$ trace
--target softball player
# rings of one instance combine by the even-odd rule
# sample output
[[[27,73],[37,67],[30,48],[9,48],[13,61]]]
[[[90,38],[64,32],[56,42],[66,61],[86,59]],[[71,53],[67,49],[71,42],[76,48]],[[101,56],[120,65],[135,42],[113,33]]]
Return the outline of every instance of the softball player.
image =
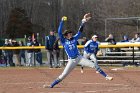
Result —
[[[72,36],[72,32],[68,30],[63,33],[65,34],[62,34],[62,28],[65,20],[66,22],[67,18],[66,17],[62,17],[62,19],[59,26],[58,31],[58,35],[59,33],[60,40],[62,44],[65,49],[66,53],[68,56],[68,62],[64,70],[60,76],[48,87],[52,88],[57,84],[63,80],[76,66],[78,64],[85,66],[92,67],[90,68],[95,68],[98,72],[106,78],[106,79],[111,80],[114,78],[110,77],[103,72],[103,70],[101,70],[99,66],[95,66],[95,64],[91,61],[81,56],[77,47],[77,40],[78,40],[80,36],[82,31],[83,31],[84,24],[89,20],[91,19],[90,13],[86,14],[85,14],[82,20],[82,22],[78,31],[76,35]]]
[[[95,66],[98,67],[98,62],[96,58],[96,55],[99,49],[97,40],[98,36],[97,35],[93,35],[90,41],[89,39],[84,46],[84,52],[83,56],[88,59],[89,59],[94,62]],[[81,66],[81,73],[83,73],[83,66]],[[95,72],[98,73],[98,71]]]

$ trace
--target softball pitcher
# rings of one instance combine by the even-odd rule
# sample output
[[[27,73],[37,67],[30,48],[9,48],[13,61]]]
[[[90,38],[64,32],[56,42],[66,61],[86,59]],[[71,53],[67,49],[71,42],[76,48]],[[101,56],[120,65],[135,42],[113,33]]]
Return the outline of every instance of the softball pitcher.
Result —
[[[60,40],[62,44],[65,49],[66,53],[68,56],[68,62],[64,70],[60,76],[48,87],[52,88],[57,84],[63,80],[76,66],[78,64],[85,66],[87,66],[93,68],[94,68],[102,75],[106,78],[106,79],[111,80],[114,78],[107,76],[109,75],[105,74],[103,70],[101,70],[99,66],[95,66],[95,64],[91,61],[81,56],[77,47],[77,40],[78,40],[80,36],[82,31],[83,31],[84,24],[91,19],[91,15],[91,14],[89,13],[85,14],[83,18],[79,29],[76,35],[72,36],[72,32],[68,30],[66,30],[62,35],[62,28],[65,20],[66,22],[67,18],[66,17],[62,17],[62,19],[59,26],[58,31],[58,35],[59,33]]]

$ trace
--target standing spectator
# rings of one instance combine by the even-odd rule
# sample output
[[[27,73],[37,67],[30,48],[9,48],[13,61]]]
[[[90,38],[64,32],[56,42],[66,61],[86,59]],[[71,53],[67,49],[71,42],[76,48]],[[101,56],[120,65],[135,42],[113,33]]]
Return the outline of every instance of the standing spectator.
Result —
[[[17,49],[13,50],[13,51],[15,58],[15,62],[16,60],[15,65],[17,66],[21,66],[20,60],[19,57],[20,50],[18,49]],[[19,45],[17,41],[16,40],[12,40],[12,43],[14,47],[18,47]]]
[[[86,37],[81,38],[84,40],[81,42],[81,45],[86,45],[84,44],[88,41]]]
[[[36,49],[34,50],[35,54],[35,58],[36,60],[40,65],[41,67],[42,63],[42,54],[41,49]],[[36,40],[38,39],[34,38],[33,45],[34,46],[41,46],[41,44]]]
[[[13,50],[11,49],[6,49],[8,50],[3,50],[4,58],[4,59],[6,63],[7,66],[8,64],[8,62],[10,66],[15,66],[15,64],[13,62]],[[7,40],[9,39],[5,39],[5,42],[3,46],[6,47],[12,47],[13,45],[12,44],[12,40],[11,39]]]
[[[81,45],[85,45],[88,40],[86,37],[83,37],[82,40]],[[83,54],[84,50],[83,48],[78,50],[81,52],[79,53]]]
[[[27,52],[27,62],[26,66],[33,66],[32,60],[33,56],[33,49],[28,49]],[[33,43],[31,37],[30,36],[28,37],[27,46],[33,46]]]
[[[124,39],[120,42],[129,42],[128,36],[124,35],[123,38]]]
[[[129,42],[140,42],[140,34],[138,33],[136,33],[134,37],[135,38],[131,38],[133,39]]]
[[[13,61],[13,50],[11,49],[9,50],[8,51],[8,59],[10,66],[15,66],[15,63]],[[12,40],[13,39],[9,39],[9,41],[8,46],[13,47]]]
[[[22,63],[21,60],[22,59],[23,59],[25,66],[26,64],[26,60],[25,53],[25,49],[20,49],[19,57],[20,63]],[[19,46],[25,46],[23,42],[24,41],[19,41]]]
[[[59,42],[60,38],[57,38],[57,39],[54,44],[53,48],[56,52],[57,58],[57,66],[58,68],[61,67],[61,64],[59,60],[61,59],[59,59],[60,57],[60,51],[59,44],[60,46]]]
[[[57,52],[55,48],[54,50],[54,45],[57,39],[55,35],[54,36],[54,31],[51,30],[50,33],[50,35],[46,36],[45,39],[45,47],[47,51],[47,59],[50,64],[50,68],[57,67],[58,67],[57,60],[57,53],[55,52]],[[54,61],[54,62],[53,63],[53,61]]]
[[[6,64],[7,67],[8,63],[8,51],[6,50],[2,50],[2,55],[3,53],[4,60]],[[5,39],[4,46],[3,44],[4,47],[8,46],[8,39]]]

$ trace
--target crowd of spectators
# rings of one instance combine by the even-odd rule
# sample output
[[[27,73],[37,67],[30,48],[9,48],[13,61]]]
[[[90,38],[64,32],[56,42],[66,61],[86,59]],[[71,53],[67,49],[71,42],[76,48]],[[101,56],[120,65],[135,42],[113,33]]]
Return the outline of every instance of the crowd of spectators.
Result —
[[[3,50],[2,51],[2,55],[1,53],[4,63],[5,61],[6,66],[34,66],[36,61],[41,67],[44,64],[42,60],[42,53],[41,49],[9,49],[5,49]],[[48,62],[50,68],[57,68],[61,67],[61,64],[59,60],[60,56],[60,51],[59,47],[60,43],[59,42],[59,37],[58,39],[56,35],[55,37],[55,31],[51,30],[50,29],[50,34],[47,36],[45,36],[45,47],[47,56],[46,58],[48,59],[44,62]],[[9,39],[5,39],[5,43],[4,41],[3,47],[13,47],[30,46],[34,47],[35,46],[41,46],[41,43],[36,39],[38,38],[32,38],[30,35],[26,43],[20,40],[20,41]],[[131,39],[126,35],[123,36],[121,41],[118,42],[140,42],[140,34],[138,33],[137,33],[133,36],[135,37]],[[108,42],[108,44],[111,44],[115,45],[116,43],[116,41],[113,35],[114,34],[109,34],[107,38],[106,37],[105,42]],[[77,45],[82,44],[80,45],[85,45],[85,43],[89,40],[85,37],[83,37],[81,43],[77,42]],[[113,48],[109,48],[108,51],[114,51]],[[35,59],[35,63],[34,61]]]
[[[27,49],[29,50],[21,49],[6,49],[2,50],[2,56],[4,57],[2,57],[7,67],[8,66],[33,66],[33,61],[32,63],[33,55],[34,55],[37,62],[41,65],[42,65],[42,56],[41,49]],[[16,47],[29,46],[33,46],[31,47],[36,46],[41,46],[41,45],[37,40],[35,37],[32,41],[31,37],[29,37],[27,42],[25,45],[24,42],[20,40],[20,41],[9,39],[5,39],[5,41],[3,47]],[[27,54],[26,56],[26,52],[27,50]],[[23,64],[22,62],[23,59]]]

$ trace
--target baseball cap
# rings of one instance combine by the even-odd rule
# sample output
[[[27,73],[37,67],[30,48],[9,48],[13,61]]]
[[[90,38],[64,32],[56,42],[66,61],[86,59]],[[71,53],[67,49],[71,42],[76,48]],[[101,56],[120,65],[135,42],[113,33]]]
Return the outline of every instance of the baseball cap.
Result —
[[[66,36],[68,33],[72,33],[73,32],[69,30],[65,30],[63,34],[64,35]]]
[[[97,38],[98,36],[97,35],[93,35],[92,38]]]

